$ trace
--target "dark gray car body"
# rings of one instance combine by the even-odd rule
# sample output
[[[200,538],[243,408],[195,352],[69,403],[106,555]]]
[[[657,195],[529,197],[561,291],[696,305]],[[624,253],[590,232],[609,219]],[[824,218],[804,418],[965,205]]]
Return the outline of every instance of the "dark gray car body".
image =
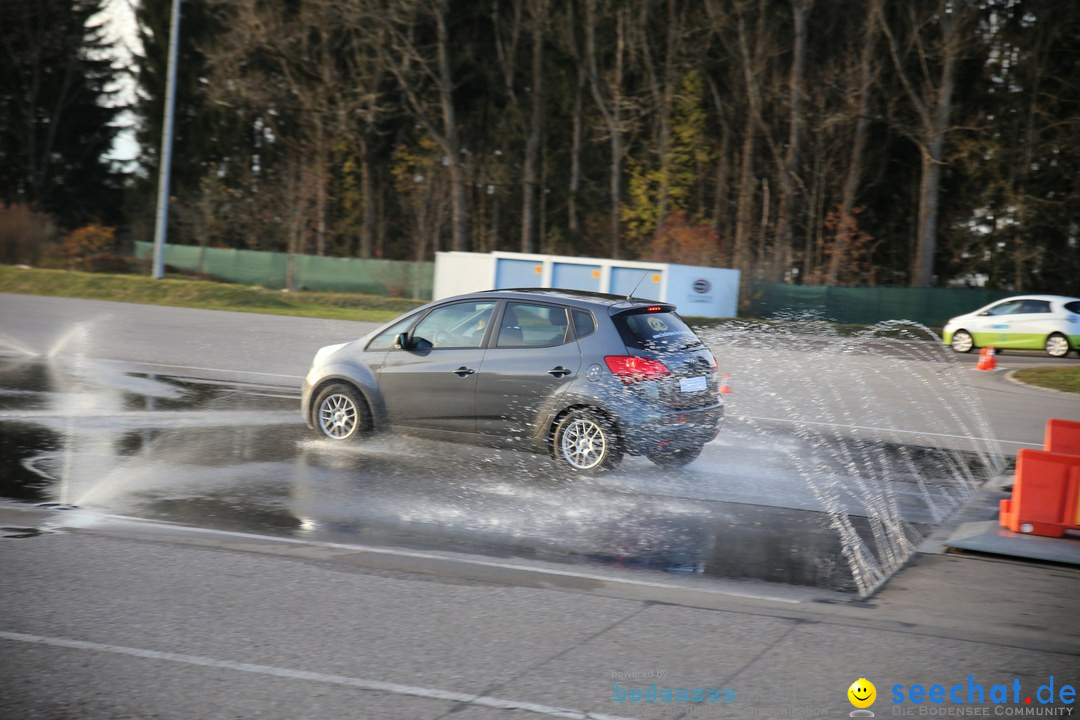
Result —
[[[440,300],[422,307],[357,340],[321,349],[303,383],[302,413],[309,426],[315,427],[313,404],[321,389],[339,381],[355,386],[369,406],[369,429],[395,428],[430,436],[486,444],[508,444],[525,449],[549,451],[554,426],[572,409],[587,408],[604,415],[615,429],[622,452],[644,456],[665,448],[700,445],[715,438],[725,414],[712,355],[703,344],[667,353],[629,345],[612,318],[622,313],[639,314],[651,306],[654,311],[673,312],[675,307],[651,301],[581,292],[544,289],[483,291]],[[496,303],[479,348],[382,349],[389,331],[409,333],[430,312],[447,304],[484,300]],[[569,326],[563,343],[546,347],[498,347],[494,337],[510,302],[552,306],[552,318],[564,307]],[[605,356],[645,357],[662,362],[671,373],[666,378],[626,384],[607,368]],[[582,337],[574,311],[589,313],[594,319],[594,329]],[[679,389],[684,377],[697,389],[705,377],[703,389],[688,393]]]

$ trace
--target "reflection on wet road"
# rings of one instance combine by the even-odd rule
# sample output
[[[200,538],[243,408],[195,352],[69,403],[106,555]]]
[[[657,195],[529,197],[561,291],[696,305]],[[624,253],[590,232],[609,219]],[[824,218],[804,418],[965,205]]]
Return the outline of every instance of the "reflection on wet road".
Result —
[[[481,555],[542,560],[785,583],[847,591],[865,588],[867,576],[895,566],[915,542],[945,517],[983,476],[973,455],[767,426],[731,423],[695,464],[679,470],[660,470],[644,459],[627,458],[619,470],[598,478],[564,479],[543,456],[390,434],[346,446],[316,439],[300,422],[295,393],[285,389],[123,372],[84,358],[9,358],[0,362],[0,496],[34,502],[55,501],[110,513],[174,521],[199,526],[356,544],[462,551]]]

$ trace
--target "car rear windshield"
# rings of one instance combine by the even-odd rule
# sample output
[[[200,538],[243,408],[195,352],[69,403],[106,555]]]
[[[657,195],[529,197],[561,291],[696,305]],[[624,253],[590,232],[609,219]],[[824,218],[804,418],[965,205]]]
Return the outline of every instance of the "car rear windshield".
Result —
[[[614,316],[613,320],[626,346],[662,352],[681,350],[702,345],[701,341],[685,323],[673,312],[642,312],[624,313]]]

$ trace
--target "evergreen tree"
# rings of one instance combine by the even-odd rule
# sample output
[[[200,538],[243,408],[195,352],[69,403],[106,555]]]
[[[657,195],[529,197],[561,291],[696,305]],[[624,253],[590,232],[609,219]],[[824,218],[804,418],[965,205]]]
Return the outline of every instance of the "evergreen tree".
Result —
[[[10,204],[24,203],[55,216],[61,227],[72,228],[96,219],[113,224],[118,220],[122,180],[106,157],[119,130],[114,121],[122,108],[113,103],[111,86],[119,72],[110,57],[100,25],[90,21],[102,8],[103,0],[4,0],[0,5],[0,145],[0,199]]]

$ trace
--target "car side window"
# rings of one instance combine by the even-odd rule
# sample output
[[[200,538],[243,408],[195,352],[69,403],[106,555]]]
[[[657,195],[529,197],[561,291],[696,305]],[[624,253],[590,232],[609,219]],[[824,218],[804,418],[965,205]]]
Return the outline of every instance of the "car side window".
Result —
[[[508,302],[503,313],[496,342],[497,347],[548,347],[567,343],[568,331],[567,310],[561,306],[546,305],[518,302]]]
[[[435,349],[460,348],[480,348],[495,305],[494,301],[467,301],[444,306],[432,310],[413,330],[411,339],[414,346]]]
[[[1021,313],[1051,313],[1050,303],[1047,301],[1031,300],[1023,300],[1021,309],[1018,311]]]
[[[1064,307],[1069,311],[1076,314],[1080,314],[1080,301],[1066,303]]]
[[[577,338],[582,338],[592,334],[596,328],[595,322],[592,314],[587,311],[581,310],[573,310],[573,317],[575,332]]]
[[[990,308],[987,312],[988,315],[993,316],[1005,315],[1018,313],[1022,305],[1022,301],[1009,301]]]
[[[379,351],[388,350],[393,347],[395,338],[400,334],[407,331],[409,327],[415,320],[415,314],[408,317],[395,323],[371,340],[366,349],[368,351]]]

